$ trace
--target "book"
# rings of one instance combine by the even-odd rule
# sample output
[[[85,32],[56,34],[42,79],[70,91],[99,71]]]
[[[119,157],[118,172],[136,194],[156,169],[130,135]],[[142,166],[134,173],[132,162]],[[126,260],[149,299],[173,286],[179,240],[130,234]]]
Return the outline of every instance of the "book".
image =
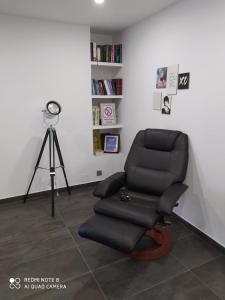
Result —
[[[93,42],[93,51],[92,49],[93,53],[91,56],[93,57],[93,61],[97,61],[97,46],[95,42]]]
[[[106,89],[107,95],[111,95],[110,90],[108,83],[108,80],[104,80],[104,84]]]
[[[93,104],[92,109],[93,125],[95,126],[100,125],[100,107],[98,105],[94,105]]]

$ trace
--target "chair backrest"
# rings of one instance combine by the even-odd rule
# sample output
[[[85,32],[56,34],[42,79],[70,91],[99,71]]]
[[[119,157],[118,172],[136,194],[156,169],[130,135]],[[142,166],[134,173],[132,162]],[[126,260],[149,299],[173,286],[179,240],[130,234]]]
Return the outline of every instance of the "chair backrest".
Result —
[[[126,184],[129,189],[145,193],[157,195],[161,195],[171,184],[181,182],[185,179],[188,162],[188,136],[182,132],[169,130],[155,129],[146,129],[137,133],[129,153],[125,164],[126,180]]]

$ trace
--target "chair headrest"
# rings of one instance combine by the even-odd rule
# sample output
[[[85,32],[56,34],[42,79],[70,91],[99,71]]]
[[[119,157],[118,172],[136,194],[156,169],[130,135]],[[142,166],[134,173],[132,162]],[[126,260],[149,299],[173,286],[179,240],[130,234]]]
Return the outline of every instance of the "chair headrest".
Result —
[[[145,130],[144,139],[144,146],[147,148],[162,151],[172,151],[174,147],[176,139],[180,133],[179,131],[166,130],[160,129],[147,129]]]

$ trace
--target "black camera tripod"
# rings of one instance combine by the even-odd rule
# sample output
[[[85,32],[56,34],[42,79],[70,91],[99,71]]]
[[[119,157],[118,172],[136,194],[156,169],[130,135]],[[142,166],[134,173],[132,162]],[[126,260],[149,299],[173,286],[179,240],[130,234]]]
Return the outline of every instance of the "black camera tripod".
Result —
[[[49,138],[49,169],[50,173],[51,183],[51,201],[52,217],[54,217],[55,213],[55,193],[54,186],[55,168],[56,170],[55,163],[55,148],[56,148],[60,164],[59,168],[60,167],[62,168],[66,184],[67,190],[69,195],[71,194],[70,187],[69,187],[64,164],[59,144],[55,128],[51,125],[47,130],[43,141],[42,146],[40,151],[32,178],[30,183],[25,197],[24,198],[24,203],[26,203],[31,187],[33,181],[36,173],[37,169],[46,169],[39,167],[39,166],[45,146],[48,138]]]

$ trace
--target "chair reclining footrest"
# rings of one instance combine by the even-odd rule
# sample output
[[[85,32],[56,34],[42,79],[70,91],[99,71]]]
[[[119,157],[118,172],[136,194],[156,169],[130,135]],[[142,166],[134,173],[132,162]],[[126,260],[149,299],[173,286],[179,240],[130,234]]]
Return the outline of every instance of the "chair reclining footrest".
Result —
[[[117,219],[106,216],[100,215],[96,215],[91,217],[88,221],[81,225],[79,229],[79,235],[88,239],[93,240],[120,251],[128,253],[132,252],[138,242],[142,237],[145,234],[146,228],[136,225]]]

